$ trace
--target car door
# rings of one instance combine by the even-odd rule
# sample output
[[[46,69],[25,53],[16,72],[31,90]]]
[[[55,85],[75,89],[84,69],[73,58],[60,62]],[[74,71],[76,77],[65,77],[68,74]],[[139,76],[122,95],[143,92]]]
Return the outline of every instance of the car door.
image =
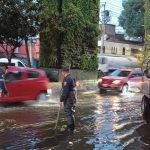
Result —
[[[40,75],[39,72],[31,70],[27,70],[26,73],[26,80],[25,78],[26,86],[26,90],[25,91],[28,98],[28,99],[33,100],[35,99],[38,93],[39,92],[41,92],[39,90],[40,86],[39,82],[40,78],[39,79]]]
[[[143,77],[142,78],[142,73],[141,69],[136,69],[132,71],[129,77],[129,79],[128,83],[130,88],[139,89],[141,85]]]
[[[16,70],[14,71],[13,71],[6,73],[5,79],[6,81],[6,87],[9,93],[9,97],[4,98],[4,100],[9,98],[10,101],[21,101],[25,99],[24,84],[24,73],[22,71]]]

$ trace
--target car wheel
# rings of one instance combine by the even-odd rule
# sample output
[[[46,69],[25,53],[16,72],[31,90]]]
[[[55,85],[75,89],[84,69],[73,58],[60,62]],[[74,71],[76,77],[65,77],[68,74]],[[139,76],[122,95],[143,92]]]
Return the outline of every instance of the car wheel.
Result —
[[[128,90],[128,85],[126,84],[124,84],[121,89],[121,93],[126,93]]]
[[[99,89],[99,93],[101,94],[105,94],[107,91],[104,89]]]
[[[141,109],[143,117],[144,120],[148,123],[150,123],[150,99],[145,96],[143,96],[142,99],[141,105]]]
[[[47,93],[46,92],[42,92],[40,93],[39,93],[37,97],[37,101],[44,100],[48,99],[47,98]]]

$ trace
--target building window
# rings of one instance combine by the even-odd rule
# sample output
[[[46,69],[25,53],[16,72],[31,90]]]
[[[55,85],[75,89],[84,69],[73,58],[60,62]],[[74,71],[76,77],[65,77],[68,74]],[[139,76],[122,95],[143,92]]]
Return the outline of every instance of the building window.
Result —
[[[113,54],[113,46],[111,49],[111,53]]]
[[[115,54],[115,46],[114,49],[113,54]]]
[[[125,47],[123,47],[122,55],[125,55]]]
[[[114,54],[118,53],[117,52],[117,48],[113,47],[111,49],[111,53]]]

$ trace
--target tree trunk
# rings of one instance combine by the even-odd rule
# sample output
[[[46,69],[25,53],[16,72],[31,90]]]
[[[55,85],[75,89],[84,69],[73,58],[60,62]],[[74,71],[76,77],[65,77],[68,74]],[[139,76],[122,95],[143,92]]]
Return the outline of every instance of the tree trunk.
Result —
[[[6,51],[6,55],[8,60],[8,66],[11,66],[11,60],[10,55],[7,49],[4,51]]]
[[[62,65],[62,59],[61,55],[62,51],[61,49],[62,43],[62,32],[60,31],[58,31],[56,38],[57,36],[56,41],[57,46],[56,44],[57,50],[57,67],[60,69]],[[57,9],[59,16],[60,21],[59,19],[60,23],[59,21],[59,27],[61,28],[62,21],[61,23],[62,17],[62,12],[63,0],[57,0]]]
[[[29,67],[32,67],[31,64],[29,53],[28,44],[28,38],[26,38],[25,41],[26,51],[28,64]]]

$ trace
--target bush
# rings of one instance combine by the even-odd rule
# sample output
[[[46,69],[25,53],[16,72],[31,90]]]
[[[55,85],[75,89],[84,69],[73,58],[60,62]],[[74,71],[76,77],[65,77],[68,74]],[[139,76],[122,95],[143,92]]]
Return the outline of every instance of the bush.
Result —
[[[98,64],[98,60],[96,55],[85,54],[81,56],[81,69],[91,71],[97,70]]]
[[[49,81],[54,82],[58,82],[59,78],[59,69],[51,68],[40,68],[45,71],[47,76],[49,80]]]
[[[98,18],[99,10],[99,0],[64,0],[62,8],[62,14],[58,13],[57,6],[57,1],[53,0],[42,0],[43,8],[43,12],[41,16],[42,23],[41,24],[40,41],[41,45],[40,56],[40,66],[45,67],[51,67],[62,68],[60,67],[66,65],[70,64],[71,68],[77,69],[81,69],[81,56],[86,53],[91,54],[95,54],[97,46],[97,38],[100,32],[98,27],[98,23],[99,17]],[[93,59],[92,63],[93,65]],[[94,59],[96,58],[91,58]]]

